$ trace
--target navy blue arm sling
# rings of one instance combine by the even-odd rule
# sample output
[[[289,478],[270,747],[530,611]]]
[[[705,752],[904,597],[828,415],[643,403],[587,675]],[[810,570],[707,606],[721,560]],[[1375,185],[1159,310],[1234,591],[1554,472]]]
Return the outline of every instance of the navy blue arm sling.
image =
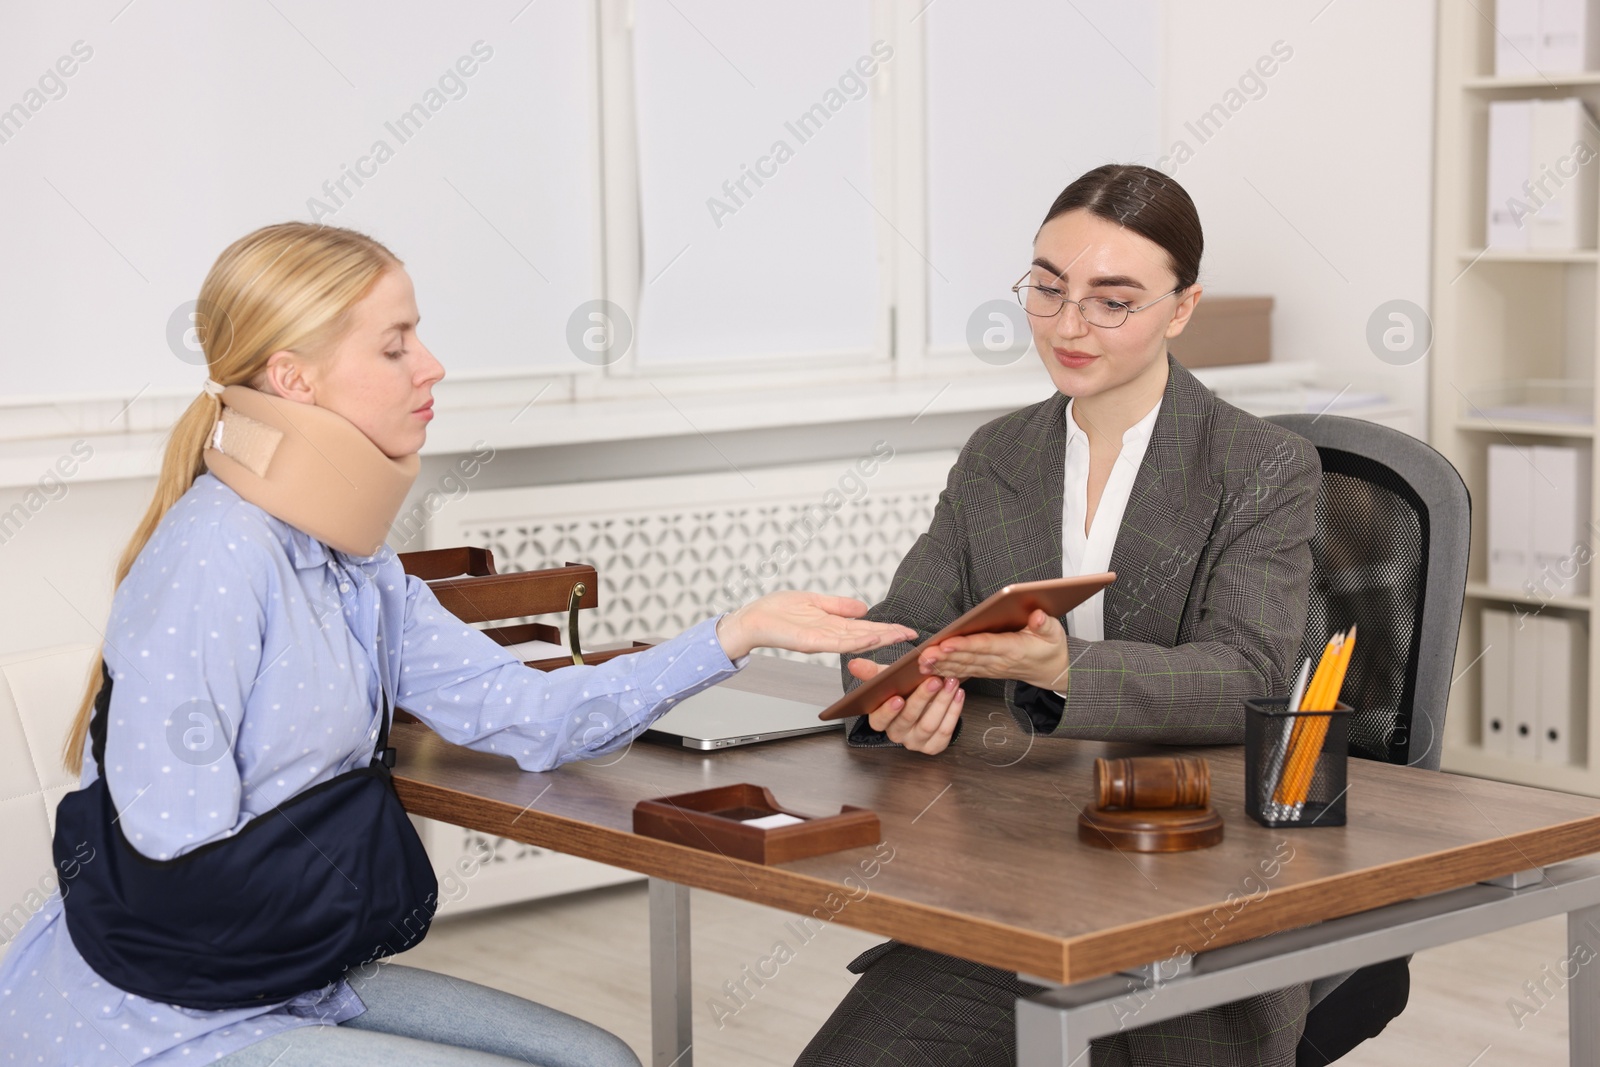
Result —
[[[352,968],[411,947],[425,936],[437,906],[437,883],[430,861],[394,790],[390,774],[394,750],[387,747],[391,713],[386,687],[379,739],[371,762],[309,788],[247,822],[238,832],[166,861],[151,860],[128,844],[105,779],[104,755],[112,680],[105,664],[90,726],[91,752],[99,774],[89,786],[66,794],[58,806],[52,849],[59,869],[76,873],[61,883],[65,921],[73,944],[95,973],[126,992],[178,1006],[210,1010],[259,1006],[322,988]]]

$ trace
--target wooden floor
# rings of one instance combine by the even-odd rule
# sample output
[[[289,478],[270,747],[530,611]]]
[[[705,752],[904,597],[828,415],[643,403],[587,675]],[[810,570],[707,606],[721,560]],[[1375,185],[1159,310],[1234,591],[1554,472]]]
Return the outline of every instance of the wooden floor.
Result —
[[[622,1036],[649,1065],[649,985],[646,893],[643,882],[439,920],[423,943],[396,960],[500,988],[588,1019]],[[1407,1011],[1380,1036],[1340,1062],[1351,1067],[1555,1067],[1566,1064],[1567,1005],[1559,977],[1565,952],[1564,919],[1556,918],[1421,954],[1413,960],[1411,1001]],[[828,927],[803,944],[789,927],[786,913],[697,890],[692,896],[695,1067],[787,1067],[854,981],[844,964],[881,939],[841,926]],[[744,982],[755,993],[740,1007],[726,997],[722,984],[742,979],[781,939],[794,954],[763,987]],[[1517,1020],[1507,1002],[1543,1007]],[[1523,987],[1524,981],[1545,987],[1536,1002]]]

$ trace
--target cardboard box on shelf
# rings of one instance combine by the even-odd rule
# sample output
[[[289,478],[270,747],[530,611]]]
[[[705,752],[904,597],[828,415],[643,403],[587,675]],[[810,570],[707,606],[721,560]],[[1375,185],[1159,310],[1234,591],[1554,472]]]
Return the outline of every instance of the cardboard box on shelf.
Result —
[[[1275,298],[1268,296],[1214,296],[1203,294],[1183,332],[1169,341],[1169,351],[1178,362],[1189,368],[1265,362],[1271,359],[1271,313]]]

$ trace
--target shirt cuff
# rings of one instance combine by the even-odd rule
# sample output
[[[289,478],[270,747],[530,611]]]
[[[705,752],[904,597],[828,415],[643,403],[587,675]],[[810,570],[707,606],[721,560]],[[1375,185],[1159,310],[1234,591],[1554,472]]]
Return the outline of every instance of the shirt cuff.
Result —
[[[902,744],[889,739],[886,733],[872,728],[868,716],[864,715],[848,720],[850,725],[844,730],[847,747],[870,748],[904,748]],[[961,735],[964,719],[958,718],[951,735],[950,744],[954,744]]]
[[[717,669],[732,671],[742,670],[748,663],[752,653],[747,653],[736,660],[729,660],[717,634],[717,626],[721,619],[732,613],[724,612],[699,624],[709,628],[709,637],[711,644],[715,646]]]
[[[1036,687],[1019,681],[1015,686],[1012,699],[1016,707],[1023,713],[1039,735],[1051,735],[1059,728],[1064,717],[1065,698],[1051,690]]]

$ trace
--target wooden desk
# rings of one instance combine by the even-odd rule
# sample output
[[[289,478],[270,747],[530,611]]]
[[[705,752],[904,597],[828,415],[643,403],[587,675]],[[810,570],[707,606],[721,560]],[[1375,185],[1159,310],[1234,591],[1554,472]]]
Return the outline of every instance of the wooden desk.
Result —
[[[1523,878],[1521,887],[1477,884],[1600,852],[1600,800],[1359,760],[1351,761],[1347,827],[1298,830],[1266,830],[1244,815],[1241,748],[1199,749],[1212,763],[1213,802],[1227,821],[1225,841],[1212,849],[1172,855],[1143,855],[1089,848],[1076,839],[1076,815],[1090,801],[1093,757],[1155,751],[1154,747],[1030,738],[997,701],[973,699],[961,742],[935,759],[898,750],[850,750],[835,733],[704,754],[649,743],[542,775],[521,773],[511,760],[449,745],[420,726],[398,726],[396,786],[410,812],[649,874],[657,1063],[689,1066],[688,886],[838,922],[1065,986],[1019,1006],[1020,1063],[1070,1062],[1091,1037],[1248,995],[1247,983],[1292,984],[1503,926],[1561,912],[1596,924],[1586,943],[1600,949],[1600,862],[1585,861]],[[769,868],[634,835],[630,827],[637,800],[738,782],[763,784],[793,810],[823,815],[849,803],[874,809],[881,819],[885,862],[874,865],[870,847]],[[728,687],[828,702],[840,691],[832,670],[759,656]],[[1600,983],[1582,969],[1572,982],[1574,1047],[1600,1038],[1587,1023]]]

